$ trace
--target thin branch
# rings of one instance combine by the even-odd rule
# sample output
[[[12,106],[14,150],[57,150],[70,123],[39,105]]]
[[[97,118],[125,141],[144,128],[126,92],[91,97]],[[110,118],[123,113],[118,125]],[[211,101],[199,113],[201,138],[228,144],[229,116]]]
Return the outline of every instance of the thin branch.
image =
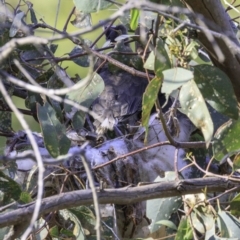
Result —
[[[97,193],[96,190],[94,183],[93,176],[90,168],[86,160],[84,155],[80,155],[81,159],[87,175],[89,181],[90,187],[92,191],[93,200],[96,216],[96,222],[95,226],[97,238],[97,240],[100,240],[101,238],[101,230],[100,232],[101,225],[101,221],[100,210]]]
[[[76,8],[75,6],[74,6],[69,15],[63,28],[63,32],[66,32],[68,24]]]
[[[38,183],[37,199],[34,206],[33,210],[33,214],[31,218],[31,221],[28,226],[21,239],[26,239],[27,237],[30,233],[36,220],[37,220],[41,205],[41,201],[43,193],[43,180],[44,168],[41,155],[36,141],[27,123],[24,118],[24,117],[18,110],[12,101],[7,92],[1,79],[0,82],[0,90],[5,100],[8,105],[16,115],[16,116],[26,133],[31,144],[37,161],[38,167],[38,178],[37,185]]]

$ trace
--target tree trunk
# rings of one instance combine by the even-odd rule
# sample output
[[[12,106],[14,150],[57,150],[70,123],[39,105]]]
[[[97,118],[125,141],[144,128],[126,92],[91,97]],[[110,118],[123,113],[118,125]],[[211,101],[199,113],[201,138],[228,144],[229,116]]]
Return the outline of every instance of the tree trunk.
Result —
[[[195,19],[197,23],[202,27],[219,33],[221,37],[217,38],[215,36],[213,42],[208,39],[214,36],[210,33],[207,35],[203,32],[199,32],[198,37],[199,40],[203,45],[206,49],[214,65],[226,73],[230,80],[234,89],[240,107],[240,49],[240,45],[238,40],[232,28],[229,16],[225,11],[220,0],[200,0],[196,1],[188,0],[183,0],[187,7],[195,13],[201,14],[204,18],[204,24],[201,23],[201,20]],[[220,60],[214,49],[217,44],[225,58],[222,61]],[[225,41],[227,36],[229,40]],[[216,44],[213,44],[214,41]]]

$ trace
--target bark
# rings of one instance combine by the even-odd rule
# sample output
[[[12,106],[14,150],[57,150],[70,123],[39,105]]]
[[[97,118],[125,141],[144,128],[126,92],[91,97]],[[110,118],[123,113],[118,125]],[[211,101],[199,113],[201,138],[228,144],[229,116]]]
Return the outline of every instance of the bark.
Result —
[[[177,196],[181,196],[187,194],[199,193],[206,189],[208,193],[213,192],[218,192],[228,190],[234,187],[234,191],[240,188],[240,182],[234,182],[230,180],[222,178],[213,178],[207,178],[191,179],[185,180],[171,181],[160,183],[154,183],[142,186],[132,187],[128,187],[117,189],[106,189],[97,191],[99,204],[105,204],[109,203],[122,205],[131,204],[151,199],[162,198]],[[79,191],[68,192],[43,199],[39,216],[57,210],[71,208],[82,205],[89,205],[93,203],[92,193],[91,190],[77,190]],[[25,219],[29,219],[33,213],[34,209],[34,201],[33,203],[20,207],[16,210],[11,211],[0,215],[0,228],[21,223]]]
[[[208,38],[205,33],[199,31],[198,38],[200,42],[201,42],[208,52],[214,65],[222,70],[229,78],[231,82],[235,92],[239,105],[240,103],[240,66],[239,62],[240,57],[239,50],[240,45],[238,40],[231,26],[229,15],[225,11],[220,0],[199,0],[195,1],[189,0],[184,0],[187,7],[195,13],[198,13],[204,16],[204,22],[207,28],[213,31],[218,32],[223,36],[227,36],[233,43],[229,45],[230,41],[227,41],[223,38],[215,38],[216,43],[221,50],[224,56],[224,61],[221,62],[216,54],[214,49],[214,45]],[[200,21],[200,26],[202,27]]]

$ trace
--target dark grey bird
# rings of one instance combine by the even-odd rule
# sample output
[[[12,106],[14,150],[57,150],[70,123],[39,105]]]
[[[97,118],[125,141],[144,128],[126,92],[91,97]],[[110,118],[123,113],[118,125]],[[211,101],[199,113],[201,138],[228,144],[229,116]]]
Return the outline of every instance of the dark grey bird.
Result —
[[[116,73],[111,73],[108,68],[107,64],[98,72],[104,80],[105,85],[105,89],[95,101],[92,107],[93,111],[99,116],[99,119],[95,119],[94,124],[96,127],[96,131],[98,134],[102,134],[109,130],[113,130],[115,126],[121,123],[128,123],[131,125],[136,123],[137,119],[137,113],[141,112],[141,107],[142,97],[144,92],[147,85],[147,79],[142,78],[134,76],[127,72],[121,70]]]
[[[108,130],[112,130],[123,123],[127,123],[130,125],[135,125],[138,119],[137,116],[141,109],[142,97],[148,82],[147,79],[131,75],[131,74],[109,63],[106,63],[97,71],[103,79],[105,84],[105,89],[95,101],[92,107],[93,111],[100,117],[94,121],[97,134],[103,134]],[[104,27],[106,39],[108,41],[115,44],[113,52],[119,52],[119,54],[110,54],[111,57],[129,66],[134,67],[136,58],[139,58],[142,65],[142,61],[139,56],[129,55],[123,53],[132,53],[132,49],[126,41],[121,41],[115,42],[115,39],[122,34],[127,34],[127,28],[123,25],[116,25],[118,26]],[[97,69],[100,65],[98,61],[96,68]]]

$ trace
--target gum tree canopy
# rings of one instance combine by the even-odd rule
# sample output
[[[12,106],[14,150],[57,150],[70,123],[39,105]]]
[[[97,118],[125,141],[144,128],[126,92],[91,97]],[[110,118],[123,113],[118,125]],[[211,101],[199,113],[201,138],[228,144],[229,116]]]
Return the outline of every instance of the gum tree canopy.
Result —
[[[240,55],[238,19],[239,11],[239,1],[230,2],[215,0],[181,0],[115,0],[73,0],[71,12],[66,16],[55,10],[58,21],[64,19],[62,27],[57,27],[36,17],[38,10],[30,1],[20,0],[16,3],[0,0],[0,135],[6,139],[4,150],[0,157],[1,164],[0,175],[0,239],[137,239],[239,239],[240,234],[239,207],[240,127],[239,114],[240,92]],[[34,132],[25,120],[27,115],[33,118],[40,127],[40,132]],[[11,119],[14,113],[22,127],[22,131],[15,131]],[[94,25],[91,18],[101,14],[103,10],[109,15]],[[72,49],[65,48],[65,55],[58,54],[59,49],[66,47],[66,42],[71,43]],[[38,35],[44,31],[55,33],[46,37]],[[18,99],[24,100],[25,109],[19,108]],[[85,33],[91,33],[95,37],[90,40]],[[75,67],[66,68],[68,64]]]

